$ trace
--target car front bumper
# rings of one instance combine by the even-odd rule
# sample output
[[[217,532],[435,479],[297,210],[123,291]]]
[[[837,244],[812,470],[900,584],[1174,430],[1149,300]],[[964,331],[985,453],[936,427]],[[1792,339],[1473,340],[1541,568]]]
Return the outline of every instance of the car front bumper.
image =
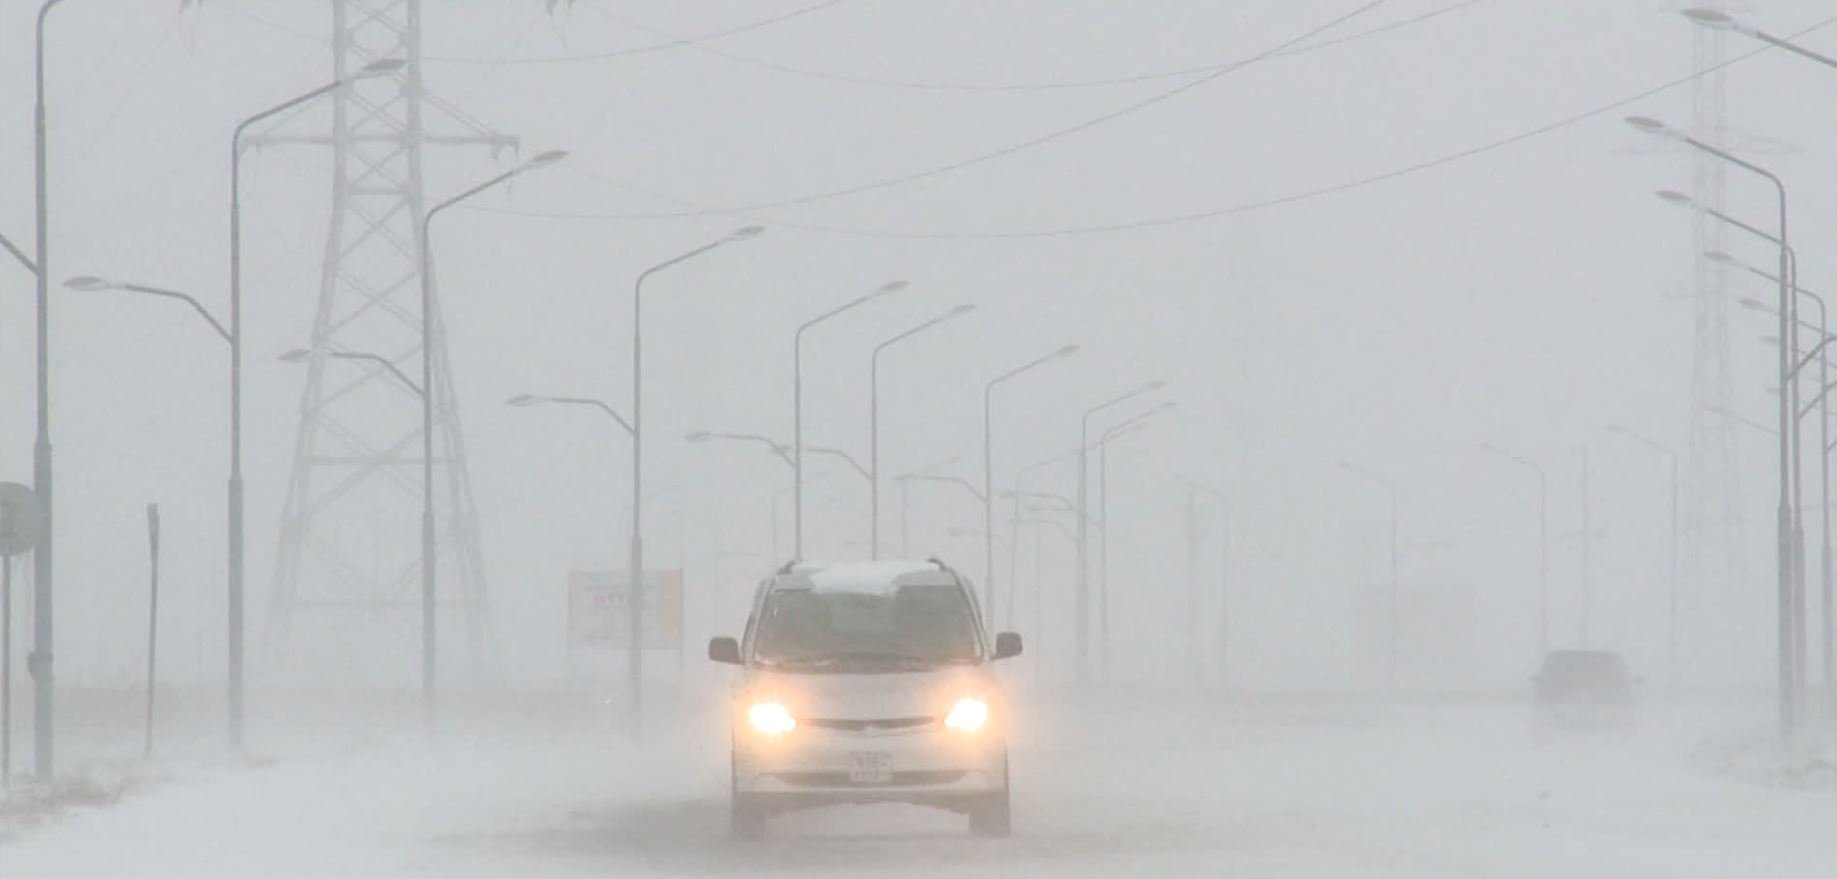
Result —
[[[744,728],[735,730],[733,761],[733,790],[758,802],[789,808],[837,803],[902,802],[956,808],[1007,790],[1007,756],[1004,738],[988,730],[967,735],[932,725],[922,729],[894,730],[836,730],[802,727],[783,736],[765,737]]]

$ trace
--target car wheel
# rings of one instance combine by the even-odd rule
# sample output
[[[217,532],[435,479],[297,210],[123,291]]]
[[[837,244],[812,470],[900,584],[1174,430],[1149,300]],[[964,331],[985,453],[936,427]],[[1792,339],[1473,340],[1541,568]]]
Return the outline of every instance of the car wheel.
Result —
[[[1004,764],[1003,788],[999,792],[987,795],[969,810],[969,830],[974,836],[986,838],[1008,838],[1012,833],[1011,820],[1010,793],[1007,768]]]

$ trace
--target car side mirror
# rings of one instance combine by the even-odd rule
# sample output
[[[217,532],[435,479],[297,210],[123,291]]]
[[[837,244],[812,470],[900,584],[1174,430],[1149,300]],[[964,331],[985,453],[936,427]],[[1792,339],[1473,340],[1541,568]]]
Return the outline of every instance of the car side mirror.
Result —
[[[708,658],[714,662],[733,665],[739,665],[743,664],[740,654],[739,643],[732,637],[716,637],[709,640],[708,647]]]
[[[995,643],[994,660],[1006,659],[1021,655],[1023,651],[1023,641],[1020,634],[1013,632],[1002,632],[997,634]]]

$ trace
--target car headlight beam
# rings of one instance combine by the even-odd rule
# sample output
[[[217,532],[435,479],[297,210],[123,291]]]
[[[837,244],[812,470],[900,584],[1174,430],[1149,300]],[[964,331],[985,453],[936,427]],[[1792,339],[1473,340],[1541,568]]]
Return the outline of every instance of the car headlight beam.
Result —
[[[798,724],[784,704],[769,702],[751,704],[747,714],[748,724],[757,732],[768,735],[781,735],[793,731]]]
[[[957,701],[945,717],[944,723],[947,728],[968,733],[977,732],[985,726],[989,717],[989,707],[986,702],[976,698],[966,697]]]

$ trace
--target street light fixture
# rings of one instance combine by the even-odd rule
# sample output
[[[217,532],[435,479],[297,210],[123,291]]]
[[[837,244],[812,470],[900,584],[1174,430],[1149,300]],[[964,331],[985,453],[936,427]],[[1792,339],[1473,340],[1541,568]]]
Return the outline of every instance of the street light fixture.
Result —
[[[948,321],[969,314],[977,308],[974,304],[962,304],[945,313],[913,327],[880,343],[872,352],[870,367],[870,444],[869,465],[871,486],[870,511],[871,526],[870,531],[871,557],[878,560],[881,551],[880,532],[879,429],[879,371],[880,357],[887,349]]]
[[[1793,403],[1788,394],[1782,394],[1779,410],[1779,501],[1776,514],[1776,547],[1778,607],[1778,648],[1779,726],[1781,738],[1790,740],[1796,728],[1798,709],[1793,656],[1794,598],[1801,568],[1799,521],[1794,512],[1795,484]],[[1792,276],[1788,252],[1788,202],[1785,184],[1778,175],[1754,163],[1649,118],[1635,116],[1625,120],[1639,130],[1679,142],[1767,179],[1776,189],[1778,212],[1777,239],[1780,243],[1779,328],[1781,338],[1790,338],[1795,305],[1788,279]],[[1789,345],[1782,345],[1779,360],[1780,385],[1784,386],[1791,380],[1792,356]]]
[[[278,361],[290,363],[303,363],[309,361],[316,356],[331,359],[338,359],[373,363],[388,372],[406,388],[418,397],[425,397],[423,387],[397,366],[392,360],[379,354],[369,352],[349,351],[319,351],[297,348],[285,352],[277,357]]]
[[[1819,317],[1816,324],[1794,318],[1797,327],[1816,330],[1819,340],[1816,346],[1797,360],[1793,367],[1795,391],[1798,385],[1796,378],[1815,358],[1820,366],[1819,389],[1816,400],[1796,407],[1795,429],[1815,409],[1819,412],[1821,501],[1820,616],[1821,649],[1820,657],[1826,691],[1837,691],[1837,613],[1833,612],[1834,580],[1830,518],[1831,503],[1830,480],[1830,397],[1833,390],[1829,373],[1829,350],[1834,340],[1828,331],[1828,311],[1825,299],[1793,283],[1794,291],[1817,305]],[[1796,589],[1793,603],[1794,668],[1802,683],[1806,674],[1804,640],[1806,597],[1801,582]],[[1778,281],[1773,275],[1723,253],[1713,252],[1705,255],[1714,260],[1743,269],[1764,279]],[[1757,300],[1744,298],[1738,302],[1746,309],[1772,314],[1775,309]]]
[[[596,398],[523,394],[519,394],[506,399],[505,405],[515,408],[525,408],[548,404],[584,406],[597,409],[610,418],[628,435],[633,433],[632,425],[609,404],[603,400]]]
[[[1078,505],[1078,530],[1074,636],[1076,655],[1075,679],[1079,687],[1088,684],[1089,666],[1089,624],[1091,595],[1089,573],[1088,451],[1091,445],[1089,434],[1091,419],[1097,414],[1143,395],[1165,387],[1165,380],[1154,380],[1139,385],[1086,409],[1080,418],[1080,437],[1077,449],[1078,461],[1077,495]]]
[[[1680,13],[1695,23],[1712,29],[1728,31],[1746,35],[1832,68],[1837,68],[1837,59],[1817,53],[1792,42],[1749,25],[1719,10],[1703,8],[1684,9]]]
[[[1341,460],[1337,465],[1344,471],[1379,485],[1386,491],[1390,504],[1390,549],[1388,663],[1387,674],[1389,687],[1394,691],[1397,686],[1400,644],[1399,521],[1399,489],[1397,483],[1388,477],[1345,460]]]
[[[993,394],[997,387],[1024,374],[1053,362],[1075,355],[1082,347],[1077,344],[1068,344],[998,375],[985,384],[983,399],[983,453],[984,477],[981,493],[984,507],[985,561],[983,592],[984,611],[992,623],[995,614],[994,565],[994,550],[993,471],[992,450]]]
[[[422,691],[424,722],[431,732],[435,721],[437,668],[436,599],[437,551],[434,496],[434,435],[436,400],[450,395],[450,388],[435,388],[434,353],[445,345],[437,336],[441,322],[435,318],[431,225],[436,218],[449,209],[525,173],[546,168],[566,157],[567,151],[553,150],[538,154],[523,163],[445,199],[426,211],[420,222],[419,268],[422,344],[421,348],[422,454],[422,514],[421,541]]]
[[[898,280],[885,284],[873,291],[828,310],[802,323],[794,333],[794,371],[793,394],[794,422],[793,452],[794,484],[794,559],[803,560],[803,451],[803,424],[802,348],[804,334],[816,326],[884,296],[905,290],[910,282]]]
[[[763,233],[763,226],[746,226],[738,229],[719,239],[647,268],[638,275],[633,285],[632,404],[633,453],[632,458],[632,527],[628,565],[629,582],[635,590],[642,581],[643,562],[642,543],[642,452],[643,448],[642,319],[643,284],[648,277],[726,245],[753,239]],[[635,741],[642,729],[642,648],[639,636],[642,628],[642,602],[630,601],[628,621],[632,635],[628,649],[629,733]]]
[[[1108,584],[1109,538],[1112,532],[1108,509],[1107,472],[1108,448],[1111,442],[1119,438],[1136,433],[1148,426],[1148,418],[1177,407],[1173,401],[1165,401],[1160,404],[1112,426],[1102,434],[1095,444],[1098,450],[1099,538],[1099,574],[1096,598],[1099,627],[1098,638],[1098,663],[1105,684],[1110,680],[1110,619],[1108,599]]]

